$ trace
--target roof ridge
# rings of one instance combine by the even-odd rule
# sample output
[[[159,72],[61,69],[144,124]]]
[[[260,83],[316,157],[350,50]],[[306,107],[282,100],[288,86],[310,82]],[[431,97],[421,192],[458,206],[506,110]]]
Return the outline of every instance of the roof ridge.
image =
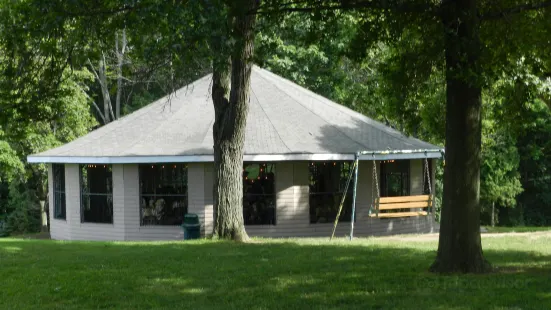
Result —
[[[207,74],[207,75],[175,91],[173,97],[175,99],[184,91],[188,91],[192,87],[193,87],[190,92],[191,93],[194,91],[195,87],[199,85],[204,80],[208,79],[212,74]],[[177,113],[184,107],[185,101],[180,104],[180,107],[171,113],[166,116],[165,120],[170,121],[174,118]],[[158,131],[163,127],[164,123],[160,122],[157,126],[153,127],[149,134],[144,135],[145,138],[148,138]],[[135,146],[140,144],[143,140],[138,140],[133,143],[129,145],[127,149],[130,150],[134,148]],[[160,100],[164,98],[168,97],[172,95],[172,93],[168,95],[160,99]],[[185,92],[181,98],[185,98],[187,94]],[[151,105],[156,105],[157,101],[150,104]],[[206,87],[210,89],[210,81],[209,83],[209,87]],[[166,98],[168,99],[172,100],[172,98]],[[165,108],[163,107],[163,113]],[[208,135],[208,129],[206,133]],[[171,110],[169,112],[173,111]]]
[[[282,143],[287,149],[289,151],[291,151],[291,148],[285,143],[284,139],[282,139],[280,134],[276,127],[274,125],[271,119],[267,113],[266,113],[255,92],[254,91],[253,87],[250,87],[250,90],[256,99],[258,105],[270,123],[270,124],[276,133],[278,137]],[[252,86],[252,82],[251,80],[251,85],[249,86]]]
[[[157,106],[156,105],[160,99],[139,109],[131,113],[111,122],[100,127],[68,143],[47,151],[52,151],[62,147],[72,145],[72,147],[68,148],[64,153],[69,153],[74,150],[79,148],[80,146],[78,145],[79,141],[83,140],[91,135],[97,135],[97,140],[101,141],[103,137],[107,135],[111,132],[120,129],[123,125],[129,121],[137,119],[153,106]]]
[[[284,90],[275,83],[271,83],[277,88],[284,93],[289,97],[295,102],[315,115],[330,126],[334,128],[339,132],[353,141],[357,144],[361,146],[365,147],[364,143],[350,136],[346,133],[341,130],[336,126],[335,126],[317,113],[306,106],[296,99],[294,95],[290,94],[286,91]],[[269,71],[259,68],[261,71],[260,76],[262,76],[265,80],[266,78],[261,74],[264,72],[269,72]]]
[[[78,142],[91,135],[98,135],[97,140],[101,141],[103,137],[107,135],[111,132],[119,129],[125,124],[129,121],[138,119],[152,109],[158,107],[161,103],[166,104],[171,97],[177,98],[178,94],[192,86],[211,75],[211,73],[191,83],[180,88],[175,91],[156,100],[144,106],[129,114],[123,116],[118,119],[113,121],[98,128],[72,141],[71,142],[50,150],[48,152],[65,146],[73,143],[73,147],[67,149],[65,152],[69,153],[73,150],[79,148]],[[166,101],[162,101],[166,99]]]

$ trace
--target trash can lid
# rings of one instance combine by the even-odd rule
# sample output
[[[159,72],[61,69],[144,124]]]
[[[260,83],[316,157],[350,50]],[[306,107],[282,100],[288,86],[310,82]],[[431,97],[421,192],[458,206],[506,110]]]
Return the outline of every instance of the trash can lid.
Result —
[[[181,225],[185,228],[198,228],[202,225],[198,224],[189,224],[185,223]]]
[[[184,215],[184,219],[183,224],[200,224],[198,215],[196,214],[189,213]]]

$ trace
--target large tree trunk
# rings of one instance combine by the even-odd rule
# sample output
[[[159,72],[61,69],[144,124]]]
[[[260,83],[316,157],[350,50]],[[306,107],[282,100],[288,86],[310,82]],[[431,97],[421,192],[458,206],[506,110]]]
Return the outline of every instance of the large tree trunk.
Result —
[[[481,85],[478,59],[480,54],[479,23],[476,4],[476,0],[457,0],[445,2],[442,20],[445,28],[447,101],[446,106],[446,162],[444,174],[444,190],[438,253],[431,270],[435,272],[458,272],[479,273],[488,271],[490,266],[483,256],[480,232],[480,206],[479,201],[481,146]]]
[[[234,43],[231,53],[231,79],[230,75],[230,60],[224,54],[224,45],[229,42],[222,42],[220,37],[214,40],[212,48],[214,53],[220,53],[213,63],[213,75],[212,94],[215,111],[215,121],[213,130],[214,146],[214,202],[215,214],[214,237],[231,239],[245,242],[248,238],[244,225],[242,200],[243,196],[242,177],[245,131],[249,100],[250,77],[251,73],[254,37],[254,27],[257,16],[248,13],[258,5],[256,0],[231,1],[230,16],[233,20],[232,25],[231,37]]]

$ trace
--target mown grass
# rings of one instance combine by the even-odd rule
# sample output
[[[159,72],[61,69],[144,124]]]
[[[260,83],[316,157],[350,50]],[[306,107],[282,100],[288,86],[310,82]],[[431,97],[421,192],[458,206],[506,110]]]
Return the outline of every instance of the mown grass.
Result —
[[[497,226],[493,227],[489,226],[485,226],[486,229],[488,233],[502,233],[519,232],[517,233],[528,232],[549,231],[551,230],[551,227],[531,226],[517,226],[513,227]]]
[[[520,236],[483,238],[484,254],[500,271],[485,275],[436,275],[426,272],[435,255],[436,241],[406,241],[384,239],[357,239],[351,242],[342,239],[331,242],[323,239],[257,240],[249,245],[218,241],[118,243],[94,242],[65,242],[42,240],[0,239],[0,309],[166,309],[170,308],[191,309],[472,309],[549,309],[551,305],[551,234],[536,235],[524,234]]]

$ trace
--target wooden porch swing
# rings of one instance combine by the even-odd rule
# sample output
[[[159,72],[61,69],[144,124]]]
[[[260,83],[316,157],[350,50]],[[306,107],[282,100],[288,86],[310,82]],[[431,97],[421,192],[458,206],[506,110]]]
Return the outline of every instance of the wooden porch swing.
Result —
[[[430,212],[433,200],[432,195],[432,191],[429,168],[428,163],[428,159],[425,159],[425,173],[428,185],[429,195],[400,196],[396,197],[380,197],[379,187],[377,175],[376,164],[373,160],[373,176],[372,197],[374,197],[370,211],[369,217],[386,218],[395,218],[421,216],[427,216]],[[400,211],[404,209],[409,209],[409,211]]]

